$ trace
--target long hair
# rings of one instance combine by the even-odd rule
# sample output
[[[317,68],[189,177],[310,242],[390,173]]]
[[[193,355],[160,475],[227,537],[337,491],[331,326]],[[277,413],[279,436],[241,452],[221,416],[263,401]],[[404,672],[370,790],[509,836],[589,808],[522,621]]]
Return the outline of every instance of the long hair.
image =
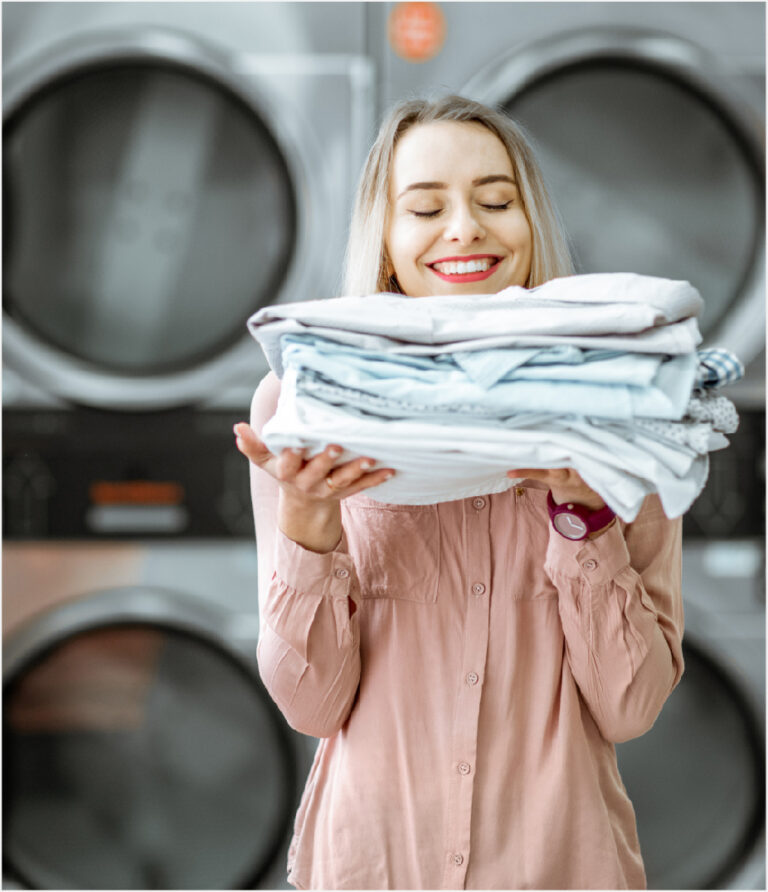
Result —
[[[388,277],[385,247],[385,234],[388,221],[392,163],[395,146],[402,135],[414,125],[441,121],[476,122],[491,130],[505,145],[513,166],[524,210],[532,231],[532,263],[526,287],[534,287],[554,278],[573,274],[574,268],[565,233],[557,211],[549,196],[529,139],[521,127],[504,114],[472,100],[456,95],[448,95],[433,101],[424,99],[401,101],[393,107],[383,122],[365,163],[357,191],[346,251],[343,290],[344,295],[360,295],[399,290],[396,279]]]

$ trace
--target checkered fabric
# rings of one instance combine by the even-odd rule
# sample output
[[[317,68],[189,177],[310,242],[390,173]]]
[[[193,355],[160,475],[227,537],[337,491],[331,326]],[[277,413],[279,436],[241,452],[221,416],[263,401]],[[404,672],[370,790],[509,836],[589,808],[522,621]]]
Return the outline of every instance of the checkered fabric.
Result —
[[[706,350],[697,351],[699,362],[694,388],[699,390],[720,387],[738,380],[744,376],[744,367],[740,360],[730,351],[720,348],[715,348]]]

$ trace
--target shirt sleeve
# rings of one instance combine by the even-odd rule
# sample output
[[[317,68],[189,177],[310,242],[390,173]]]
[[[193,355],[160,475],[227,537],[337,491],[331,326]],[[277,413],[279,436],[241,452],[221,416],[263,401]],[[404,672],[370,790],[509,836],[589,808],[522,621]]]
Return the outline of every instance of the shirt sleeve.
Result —
[[[359,620],[356,611],[359,601],[359,584],[344,532],[335,550],[327,553],[312,552],[285,536],[277,526],[278,485],[271,476],[251,463],[251,490],[258,551],[260,624],[257,656],[260,675],[267,690],[291,726],[299,732],[316,737],[328,737],[337,732],[346,721],[352,708],[360,679]],[[268,375],[257,388],[251,407],[251,425],[258,434],[274,412],[279,384],[276,379]]]
[[[635,522],[627,525],[617,521],[592,540],[569,541],[551,529],[545,565],[545,570],[559,592],[559,611],[566,641],[567,659],[583,697],[604,738],[617,743],[640,736],[652,727],[665,701],[679,681],[684,667],[682,651],[683,619],[681,572],[682,518],[667,519],[657,496],[648,496]]]

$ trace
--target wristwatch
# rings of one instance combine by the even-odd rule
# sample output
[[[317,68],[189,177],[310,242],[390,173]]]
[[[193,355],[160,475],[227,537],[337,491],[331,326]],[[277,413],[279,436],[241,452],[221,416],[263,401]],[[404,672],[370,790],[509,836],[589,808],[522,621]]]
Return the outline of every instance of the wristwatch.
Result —
[[[555,504],[550,490],[547,496],[547,505],[551,521],[554,528],[560,535],[571,540],[583,540],[591,533],[603,528],[615,517],[615,512],[607,505],[596,511],[574,503]]]

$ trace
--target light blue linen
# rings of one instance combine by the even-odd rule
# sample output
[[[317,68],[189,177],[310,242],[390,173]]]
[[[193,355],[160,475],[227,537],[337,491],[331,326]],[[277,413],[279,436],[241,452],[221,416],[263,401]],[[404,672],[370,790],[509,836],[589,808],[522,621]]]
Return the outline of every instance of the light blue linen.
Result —
[[[568,362],[547,361],[547,351],[488,350],[478,352],[479,361],[471,361],[487,383],[492,377],[488,372],[500,352],[500,365],[508,371],[490,387],[476,383],[451,356],[401,358],[363,350],[309,335],[283,337],[283,364],[299,371],[299,386],[338,405],[349,404],[387,418],[460,413],[471,423],[473,419],[501,417],[544,409],[550,412],[629,420],[634,417],[681,419],[690,394],[697,365],[695,354],[669,357],[584,351],[579,362],[571,350]]]
[[[457,372],[454,380],[468,380],[487,390],[502,381],[521,380],[579,381],[615,385],[646,386],[651,385],[662,362],[668,359],[667,355],[644,354],[635,355],[617,351],[587,350],[571,346],[560,346],[522,349],[504,348],[430,356],[412,356],[372,351],[312,335],[285,335],[281,341],[283,363],[316,371],[335,381],[353,386],[361,379],[379,379],[386,381],[402,377],[441,386],[446,382],[447,372]]]
[[[501,348],[464,352],[455,352],[451,354],[453,361],[463,369],[470,379],[487,388],[508,377],[510,372],[516,371],[515,378],[557,380],[561,379],[630,384],[636,386],[650,384],[663,357],[651,354],[637,355],[638,361],[630,359],[626,352],[584,349],[571,345],[558,345],[547,347],[523,348]],[[572,365],[578,365],[579,369],[573,369]]]

